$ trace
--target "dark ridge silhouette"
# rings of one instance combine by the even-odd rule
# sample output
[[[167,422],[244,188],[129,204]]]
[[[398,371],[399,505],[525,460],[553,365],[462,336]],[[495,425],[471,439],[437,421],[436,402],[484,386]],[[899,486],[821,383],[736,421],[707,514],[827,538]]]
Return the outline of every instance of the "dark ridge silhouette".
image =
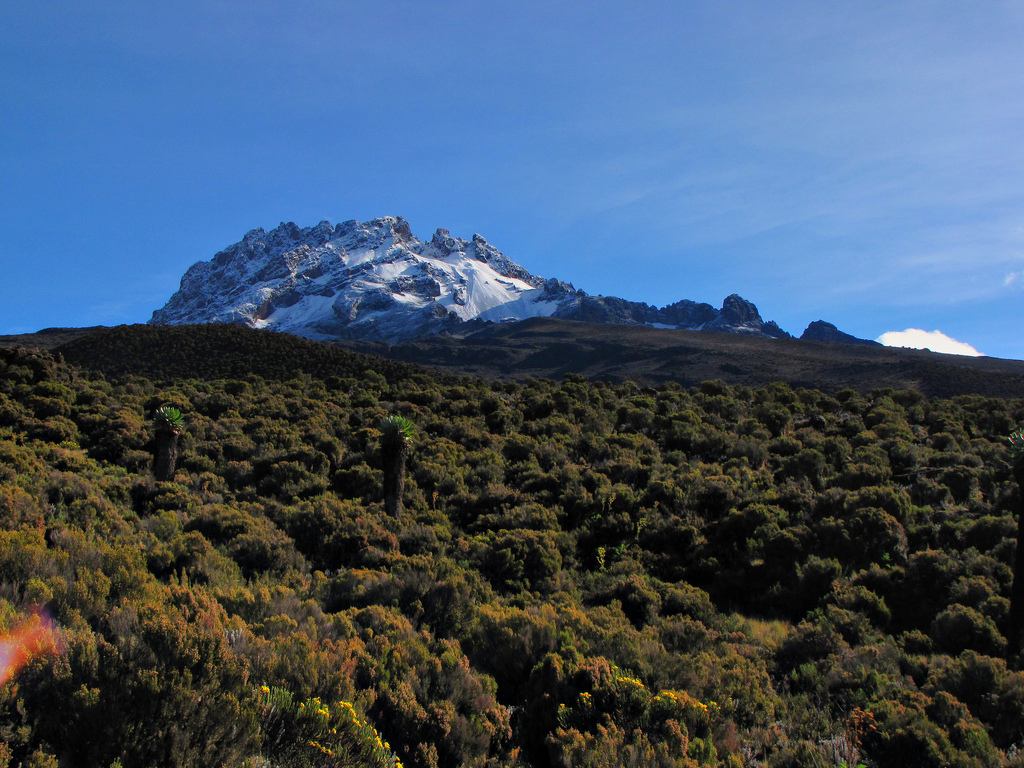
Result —
[[[419,366],[371,357],[361,353],[286,334],[256,330],[234,325],[206,324],[189,326],[165,326],[133,325],[99,329],[65,342],[53,349],[73,365],[111,377],[134,375],[155,379],[194,378],[216,380],[254,375],[274,380],[289,379],[301,373],[320,378],[360,378],[372,370],[390,381],[404,379],[423,371]]]
[[[539,318],[508,324],[477,324],[475,332],[463,337],[435,336],[395,345],[371,342],[317,342],[290,335],[230,325],[156,326],[138,325],[93,329],[52,329],[34,334],[0,337],[0,346],[54,349],[75,365],[111,376],[139,375],[154,378],[231,378],[251,374],[280,380],[301,372],[320,377],[357,377],[372,369],[392,381],[431,369],[436,374],[507,380],[534,378],[562,379],[567,373],[616,383],[630,381],[649,386],[672,381],[690,387],[716,378],[732,385],[760,386],[775,381],[831,392],[849,388],[864,392],[879,388],[913,389],[932,398],[972,394],[994,397],[1024,396],[1024,361],[940,354],[928,351],[797,339],[768,339],[736,334],[673,330]]]
[[[1024,361],[959,356],[870,344],[831,343],[793,339],[769,339],[737,334],[632,327],[539,318],[488,327],[464,338],[434,337],[396,345],[362,343],[347,345],[353,349],[444,370],[500,379],[550,378],[559,379],[570,373],[596,380],[650,384],[674,382],[690,387],[715,378],[732,385],[760,386],[775,381],[831,392],[849,388],[864,392],[879,388],[914,389],[928,396],[949,397],[968,393],[996,397],[1018,397],[1024,394]]]

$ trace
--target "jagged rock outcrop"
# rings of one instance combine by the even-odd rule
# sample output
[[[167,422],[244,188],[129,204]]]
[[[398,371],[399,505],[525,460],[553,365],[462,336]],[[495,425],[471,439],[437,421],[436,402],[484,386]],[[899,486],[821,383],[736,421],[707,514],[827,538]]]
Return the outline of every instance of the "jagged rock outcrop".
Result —
[[[718,317],[705,324],[703,330],[713,330],[769,336],[775,338],[787,338],[791,336],[776,325],[775,321],[767,322],[763,321],[755,305],[734,293],[725,299],[722,310]]]
[[[810,323],[801,336],[801,340],[836,343],[882,346],[879,342],[858,338],[838,330],[836,326],[824,321],[819,320]]]
[[[537,277],[505,256],[477,233],[468,241],[439,228],[428,242],[417,240],[405,218],[385,217],[362,223],[352,220],[333,225],[326,221],[306,229],[287,222],[270,231],[255,229],[208,261],[196,263],[183,276],[180,288],[162,309],[155,311],[151,323],[168,324],[223,322],[279,330],[316,339],[352,339],[400,341],[431,333],[457,333],[469,321],[505,322],[545,316],[604,323],[655,325],[659,327],[741,333],[770,337],[789,337],[773,322],[765,322],[752,303],[736,295],[728,296],[720,310],[706,304],[685,300],[660,308],[615,297],[591,296],[560,280]]]

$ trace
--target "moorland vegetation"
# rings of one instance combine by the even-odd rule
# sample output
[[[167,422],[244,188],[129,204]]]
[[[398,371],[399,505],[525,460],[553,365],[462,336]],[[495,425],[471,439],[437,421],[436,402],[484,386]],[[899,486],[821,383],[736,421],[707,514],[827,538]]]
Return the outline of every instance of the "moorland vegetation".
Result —
[[[38,656],[0,689],[0,765],[63,766],[532,766],[1024,766],[1024,660],[1007,645],[1019,495],[1006,438],[1024,423],[1024,400],[973,396],[938,399],[901,389],[826,392],[769,382],[762,386],[609,384],[578,377],[507,382],[443,375],[241,328],[205,330],[148,329],[150,356],[124,359],[116,328],[76,353],[0,349],[0,629],[13,630],[40,607],[54,623],[58,652]],[[384,507],[388,419],[401,419],[405,471],[399,504]],[[180,414],[169,480],[154,475],[154,459],[173,411]]]

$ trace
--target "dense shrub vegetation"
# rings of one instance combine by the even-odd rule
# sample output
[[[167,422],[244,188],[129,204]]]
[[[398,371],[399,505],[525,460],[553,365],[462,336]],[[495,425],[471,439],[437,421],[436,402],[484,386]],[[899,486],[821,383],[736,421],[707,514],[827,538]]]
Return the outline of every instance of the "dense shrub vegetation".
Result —
[[[1004,437],[1024,423],[1024,401],[974,397],[928,400],[911,391],[822,393],[773,383],[754,390],[711,381],[697,388],[614,386],[573,377],[516,384],[433,376],[409,367],[332,368],[329,354],[313,373],[287,362],[289,344],[267,333],[252,372],[242,372],[227,340],[223,360],[177,361],[174,371],[106,377],[42,353],[0,349],[0,629],[10,630],[41,606],[57,626],[61,652],[38,657],[0,689],[0,766],[315,766],[353,765],[458,766],[1024,766],[1024,659],[1006,654],[1018,496]],[[379,426],[394,415],[415,424],[400,516],[385,514]],[[155,411],[176,408],[184,417],[172,480],[154,479]]]

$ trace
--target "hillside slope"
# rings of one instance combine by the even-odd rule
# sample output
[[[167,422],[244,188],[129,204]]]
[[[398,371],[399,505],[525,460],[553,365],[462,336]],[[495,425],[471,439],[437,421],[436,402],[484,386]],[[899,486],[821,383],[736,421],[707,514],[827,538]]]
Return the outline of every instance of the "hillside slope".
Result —
[[[430,368],[436,374],[481,376],[492,379],[562,378],[571,373],[597,380],[655,385],[671,381],[689,387],[714,378],[734,385],[759,386],[774,381],[832,392],[850,388],[864,393],[879,388],[913,389],[925,395],[947,397],[969,394],[997,397],[1018,397],[1024,395],[1024,361],[976,358],[870,345],[834,344],[788,339],[763,339],[740,335],[604,325],[541,318],[516,324],[487,326],[464,338],[440,336],[397,345],[348,342],[336,345],[231,325],[167,326],[124,326],[96,329],[66,329],[0,338],[0,345],[44,349],[55,348],[77,365],[117,376],[130,372],[156,377],[189,376],[223,378],[256,372],[273,379],[299,371],[320,375],[356,375],[370,367],[394,376]]]
[[[494,378],[563,377],[569,373],[615,382],[632,381],[644,384],[674,382],[690,387],[711,379],[755,387],[774,381],[833,392],[848,387],[863,392],[882,387],[913,389],[930,396],[977,394],[996,397],[1024,396],[1024,361],[946,355],[920,350],[890,348],[879,345],[834,344],[792,339],[768,339],[736,334],[713,333],[595,324],[541,318],[510,325],[492,326],[464,338],[435,337],[402,344],[349,344],[350,348],[444,370]]]
[[[11,682],[0,685],[0,765],[163,768],[206,765],[407,768],[719,767],[872,765],[878,768],[1018,767],[1017,745],[1024,743],[1024,657],[1006,651],[1019,489],[1013,479],[1005,436],[1024,423],[1024,400],[965,396],[945,400],[893,389],[829,394],[778,383],[754,388],[711,381],[687,390],[673,382],[651,388],[567,379],[504,382],[445,377],[281,335],[220,326],[197,329],[111,329],[79,340],[108,377],[45,353],[0,348],[0,629],[47,639]],[[381,425],[396,414],[414,425],[400,515],[385,514]],[[169,437],[154,415],[162,407],[181,411],[173,481],[155,480],[152,455]],[[253,367],[237,377],[221,375],[245,358]]]

